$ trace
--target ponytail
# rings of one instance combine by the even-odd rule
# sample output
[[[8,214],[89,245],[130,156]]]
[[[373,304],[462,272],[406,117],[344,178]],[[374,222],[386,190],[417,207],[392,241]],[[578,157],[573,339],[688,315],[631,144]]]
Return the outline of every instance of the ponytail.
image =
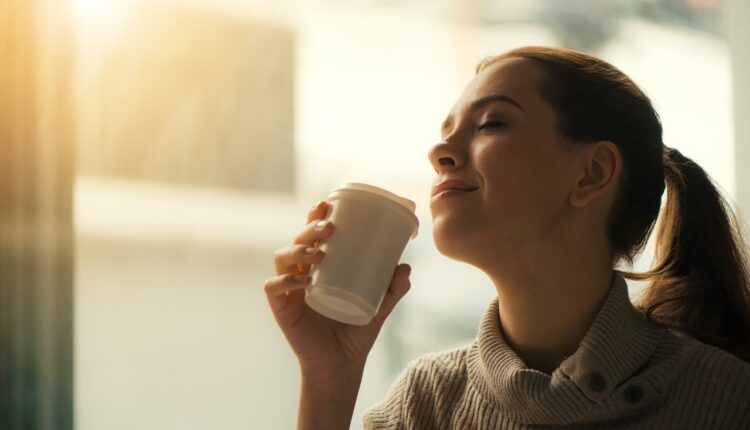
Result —
[[[651,270],[643,273],[622,272],[629,279],[650,280],[636,306],[646,312],[648,319],[660,325],[678,330],[708,344],[721,348],[750,363],[750,302],[748,254],[742,235],[742,225],[705,171],[698,164],[675,149],[665,146],[663,158],[667,185],[667,198],[657,230],[655,264]]]

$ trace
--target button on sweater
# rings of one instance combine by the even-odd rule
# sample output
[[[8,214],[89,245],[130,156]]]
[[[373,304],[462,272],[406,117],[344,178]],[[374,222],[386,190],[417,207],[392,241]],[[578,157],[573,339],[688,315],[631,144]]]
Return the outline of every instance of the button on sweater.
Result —
[[[505,342],[501,333],[497,297],[491,301],[482,317],[476,338],[471,344],[439,353],[428,354],[411,361],[398,377],[383,400],[365,410],[363,420],[365,429],[490,429],[576,428],[733,429],[750,429],[750,365],[727,352],[705,344],[672,330],[655,326],[630,302],[625,279],[616,271],[607,297],[575,353],[565,359],[551,375],[526,367],[523,361]]]

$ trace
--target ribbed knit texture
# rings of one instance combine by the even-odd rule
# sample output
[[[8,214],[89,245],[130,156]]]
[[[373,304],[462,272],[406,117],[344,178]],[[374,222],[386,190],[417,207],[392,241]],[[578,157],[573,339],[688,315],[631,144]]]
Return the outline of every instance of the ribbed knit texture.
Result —
[[[526,367],[522,360],[504,341],[499,324],[498,299],[494,298],[483,315],[476,339],[471,345],[417,358],[410,363],[393,384],[384,400],[368,408],[363,415],[364,429],[502,429],[557,428],[750,429],[750,365],[726,352],[670,330],[654,326],[630,303],[625,279],[616,271],[606,300],[575,353],[565,359],[551,375]]]

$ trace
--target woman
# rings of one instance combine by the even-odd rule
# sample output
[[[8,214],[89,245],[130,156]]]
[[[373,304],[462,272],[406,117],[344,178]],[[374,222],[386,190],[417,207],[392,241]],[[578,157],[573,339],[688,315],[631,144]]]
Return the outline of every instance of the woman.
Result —
[[[704,171],[690,159],[663,144],[661,123],[649,100],[628,77],[607,62],[578,52],[553,48],[525,47],[483,60],[442,126],[442,141],[430,149],[429,159],[436,173],[435,185],[447,180],[460,180],[468,191],[432,196],[433,238],[441,254],[476,266],[490,277],[498,293],[483,315],[476,340],[469,346],[420,357],[409,364],[383,401],[364,412],[365,428],[387,429],[572,427],[577,428],[750,428],[750,303],[748,287],[748,264],[736,219]],[[298,428],[345,429],[349,426],[366,358],[385,319],[410,287],[408,264],[398,265],[378,316],[368,326],[352,326],[331,321],[306,307],[303,298],[310,265],[325,257],[316,245],[335,231],[333,224],[315,222],[327,212],[323,201],[310,210],[307,224],[291,246],[279,249],[275,255],[277,275],[264,285],[272,312],[299,360],[302,379]],[[658,230],[655,268],[643,275],[614,270],[619,261],[630,263],[647,241],[659,213],[666,179],[667,198]],[[650,280],[637,307],[629,302],[625,278]]]

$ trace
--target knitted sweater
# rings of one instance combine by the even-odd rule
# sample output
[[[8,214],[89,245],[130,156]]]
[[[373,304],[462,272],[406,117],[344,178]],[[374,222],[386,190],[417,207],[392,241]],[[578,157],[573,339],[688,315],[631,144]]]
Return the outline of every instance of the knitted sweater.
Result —
[[[654,326],[630,303],[625,279],[616,271],[607,298],[574,354],[566,358],[551,375],[527,367],[517,354],[505,343],[499,327],[498,299],[494,298],[483,315],[476,339],[469,345],[440,353],[424,355],[412,361],[396,380],[383,400],[363,411],[364,429],[502,429],[555,428],[750,429],[750,365],[726,352],[670,330]]]

